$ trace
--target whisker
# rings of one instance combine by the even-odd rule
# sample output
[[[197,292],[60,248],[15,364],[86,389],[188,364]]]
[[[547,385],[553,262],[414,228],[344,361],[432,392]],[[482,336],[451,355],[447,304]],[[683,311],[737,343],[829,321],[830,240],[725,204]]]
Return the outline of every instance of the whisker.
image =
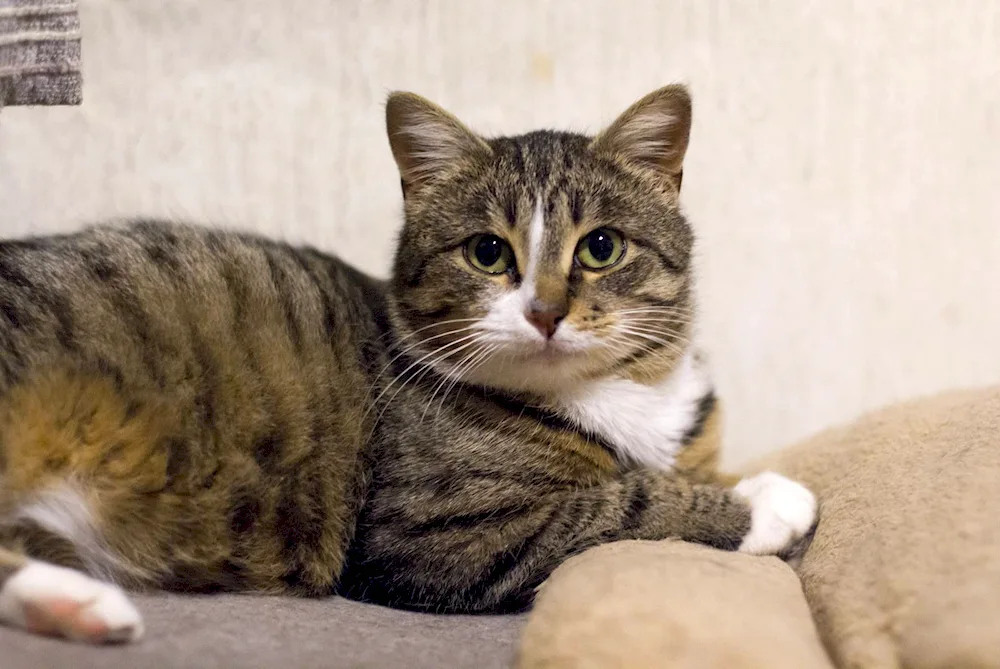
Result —
[[[431,396],[426,405],[419,422],[422,423],[427,411],[433,403],[437,394],[467,362],[481,352],[483,348],[476,348],[468,354],[463,357],[453,370],[442,374],[442,378],[435,384]],[[454,355],[470,346],[482,343],[482,339],[478,339],[456,351],[453,351],[447,355]],[[443,358],[439,358],[436,362],[440,361]]]
[[[453,319],[436,322],[426,326],[419,328],[400,338],[393,343],[390,348],[397,346],[404,341],[424,331],[432,328],[455,323],[462,323],[466,322],[475,324],[481,320],[477,318],[466,318],[462,319]],[[474,326],[469,326],[461,329],[468,329]]]
[[[683,320],[690,321],[694,320],[694,314],[659,312],[633,312],[629,313],[623,312],[617,312],[610,315],[621,320],[644,319],[660,319]]]
[[[419,347],[427,342],[475,329],[475,326],[468,326],[451,330],[431,336],[414,343],[411,343],[399,353],[391,359],[387,365],[378,374],[383,373],[396,360],[403,355],[412,350]]]
[[[683,354],[685,350],[676,343],[655,335],[670,336],[669,333],[653,330],[647,330],[625,327],[619,327],[618,331],[635,336],[657,343],[670,349],[679,354]]]
[[[616,325],[619,329],[627,327],[631,327],[635,329],[667,336],[672,336],[681,334],[674,329],[663,327],[655,327],[656,323],[634,323],[631,321],[623,321]]]
[[[655,347],[641,340],[634,340],[622,335],[614,335],[605,339],[606,342],[616,345],[616,348],[606,347],[611,350],[611,355],[614,360],[633,354],[637,349],[650,353],[656,353],[658,349]]]
[[[616,360],[632,355],[637,349],[654,355],[664,349],[654,347],[641,341],[637,341],[623,338],[608,338],[614,343],[620,345],[612,352]],[[630,364],[642,369],[647,369],[653,372],[657,372],[662,371],[662,367],[658,367],[654,359],[641,359],[631,361]],[[624,342],[625,346],[621,346]]]
[[[481,337],[479,332],[464,336],[436,348],[418,359],[412,363],[402,372],[391,380],[377,397],[371,403],[367,411],[378,404],[378,403],[385,394],[397,381],[405,376],[410,370],[419,365],[426,359],[444,351],[450,351],[443,356],[446,357],[454,352],[452,348],[471,339]]]
[[[493,352],[499,348],[500,344],[488,344],[484,349],[470,357],[470,360],[461,371],[456,370],[457,372],[451,382],[442,395],[436,415],[436,419],[439,418],[445,402],[448,395],[457,385],[462,378],[470,372],[477,368],[487,361]]]
[[[677,337],[674,332],[663,332],[663,331],[632,327],[633,328],[623,328],[619,330],[626,334],[650,336],[664,341],[661,343],[667,343],[681,346],[686,342],[686,338]]]
[[[428,329],[454,323],[461,323],[468,322],[473,323],[482,320],[479,318],[463,318],[459,319],[450,319],[442,321],[437,321],[417,329],[389,343],[387,348],[391,350],[404,341]],[[378,338],[379,341],[397,334],[391,329]]]
[[[679,325],[684,326],[693,324],[693,321],[686,319],[680,319],[665,317],[642,317],[638,318],[632,317],[620,319],[623,323],[642,323]]]
[[[639,318],[651,318],[674,319],[693,320],[694,316],[693,313],[669,312],[616,312],[610,315],[625,320],[629,320]]]
[[[459,349],[451,349],[444,352],[439,356],[425,365],[420,370],[404,380],[391,397],[387,401],[376,419],[376,425],[380,420],[388,408],[405,387],[412,382],[418,383],[428,374],[432,371],[434,365],[448,357],[478,343],[477,339],[462,345]],[[436,352],[440,352],[446,347],[442,347]]]
[[[615,313],[633,313],[648,312],[671,313],[693,313],[694,309],[691,307],[638,307],[640,308],[635,308],[616,310]]]

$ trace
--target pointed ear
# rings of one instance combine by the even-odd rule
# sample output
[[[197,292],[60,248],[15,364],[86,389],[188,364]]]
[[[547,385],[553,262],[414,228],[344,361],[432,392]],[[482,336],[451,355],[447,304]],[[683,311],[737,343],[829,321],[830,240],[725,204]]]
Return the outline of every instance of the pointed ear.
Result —
[[[409,189],[421,186],[453,166],[457,162],[489,156],[492,152],[489,146],[451,114],[429,101],[413,93],[395,92],[389,96],[386,106],[386,126],[391,149],[400,173],[405,195]]]
[[[591,146],[594,151],[612,155],[653,170],[679,190],[682,178],[684,157],[687,149],[691,124],[691,98],[684,85],[671,85],[650,93],[631,106],[606,129],[594,139]]]

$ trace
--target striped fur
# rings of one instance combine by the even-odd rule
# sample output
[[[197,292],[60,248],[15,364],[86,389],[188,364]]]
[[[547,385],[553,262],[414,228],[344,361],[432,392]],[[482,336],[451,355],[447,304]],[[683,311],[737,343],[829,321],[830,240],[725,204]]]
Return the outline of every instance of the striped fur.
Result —
[[[147,220],[98,226],[71,235],[0,242],[0,615],[18,604],[3,588],[22,568],[44,560],[79,569],[126,587],[344,596],[432,612],[522,609],[553,567],[588,546],[619,539],[678,538],[730,550],[777,553],[809,529],[782,526],[774,500],[800,505],[798,520],[812,514],[794,483],[769,479],[734,490],[715,482],[718,424],[715,395],[692,343],[691,231],[676,202],[691,109],[684,89],[672,87],[649,96],[597,139],[545,131],[486,141],[440,109],[408,93],[391,96],[387,110],[390,139],[402,175],[406,218],[391,280],[373,280],[330,255],[238,233]],[[573,260],[579,239],[600,226],[620,231],[627,243],[624,259],[608,271],[588,271]],[[482,232],[498,235],[513,249],[513,265],[501,275],[488,275],[468,263],[466,241]],[[523,309],[561,309],[550,339],[526,323]],[[137,622],[127,628],[104,638],[134,638]]]

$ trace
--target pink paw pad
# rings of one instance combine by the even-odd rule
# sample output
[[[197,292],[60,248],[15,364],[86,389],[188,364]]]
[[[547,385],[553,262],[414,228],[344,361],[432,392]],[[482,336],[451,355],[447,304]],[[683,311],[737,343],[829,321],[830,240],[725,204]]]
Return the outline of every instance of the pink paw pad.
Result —
[[[61,637],[89,643],[117,643],[137,640],[144,633],[141,617],[121,589],[114,585],[94,579],[80,572],[44,563],[29,563],[8,580],[0,591],[0,621],[21,627],[35,633]]]

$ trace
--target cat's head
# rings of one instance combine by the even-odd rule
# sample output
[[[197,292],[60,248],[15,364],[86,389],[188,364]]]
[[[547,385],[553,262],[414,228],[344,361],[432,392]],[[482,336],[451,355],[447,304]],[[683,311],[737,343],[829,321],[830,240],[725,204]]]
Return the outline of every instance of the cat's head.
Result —
[[[410,93],[393,93],[388,100],[386,114],[391,149],[400,171],[405,203],[405,224],[399,240],[391,286],[394,319],[401,336],[400,350],[452,377],[504,389],[546,394],[572,387],[582,379],[616,375],[652,380],[670,371],[687,343],[692,318],[691,269],[692,233],[677,203],[691,122],[691,99],[683,86],[667,86],[639,100],[596,137],[547,130],[491,139],[479,136],[437,105]]]

